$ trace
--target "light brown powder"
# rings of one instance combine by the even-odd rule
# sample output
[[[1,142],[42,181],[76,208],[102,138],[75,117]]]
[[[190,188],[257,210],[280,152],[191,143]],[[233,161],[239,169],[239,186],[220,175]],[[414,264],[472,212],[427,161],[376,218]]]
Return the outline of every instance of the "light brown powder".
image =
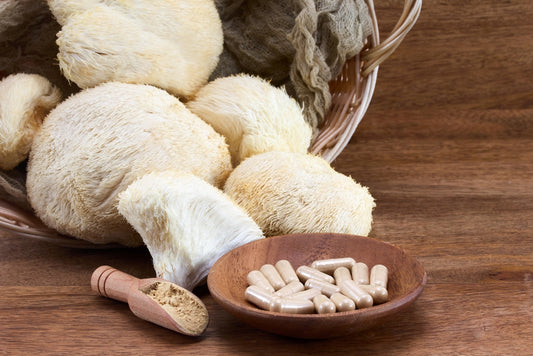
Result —
[[[208,313],[204,304],[195,296],[189,291],[170,282],[155,282],[142,291],[163,307],[169,314],[183,329],[186,332],[193,335],[199,335],[204,331],[208,323]]]

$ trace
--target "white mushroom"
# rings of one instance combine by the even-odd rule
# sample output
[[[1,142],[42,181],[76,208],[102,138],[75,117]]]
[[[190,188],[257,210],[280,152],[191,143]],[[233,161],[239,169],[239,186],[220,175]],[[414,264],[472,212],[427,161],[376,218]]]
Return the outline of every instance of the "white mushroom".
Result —
[[[127,0],[123,1],[75,0],[47,0],[52,12],[62,26],[57,41],[59,48],[58,58],[60,67],[65,76],[82,88],[88,88],[104,82],[113,81],[154,85],[164,89],[175,95],[186,97],[191,95],[207,82],[209,76],[216,66],[223,46],[223,35],[221,22],[213,0]]]
[[[232,169],[230,155],[223,137],[218,134],[208,125],[192,113],[176,98],[162,90],[151,86],[119,83],[107,83],[81,92],[70,97],[51,111],[34,140],[28,164],[27,187],[29,200],[37,215],[47,225],[62,233],[97,243],[116,242],[132,246],[142,244],[141,238],[117,211],[118,194],[139,177],[151,172],[178,169],[192,173],[210,184],[221,186]]]
[[[226,182],[224,191],[249,213],[267,236],[295,233],[322,232],[347,233],[366,236],[371,231],[372,213],[375,203],[367,188],[362,186],[349,177],[337,172],[322,158],[308,154],[284,152],[270,152],[250,157],[235,168]]]
[[[36,74],[14,74],[3,79],[0,83],[0,170],[11,170],[27,158],[34,137],[47,113],[61,101],[61,92],[45,78]]]
[[[141,235],[152,256],[154,268],[158,277],[168,280],[190,290],[204,281],[211,266],[223,255],[233,249],[248,242],[263,238],[262,232],[257,225],[246,213],[221,191],[195,176],[175,171],[167,171],[147,174],[130,185],[120,196],[118,209]]]
[[[73,15],[81,13],[89,9],[97,6],[103,4],[103,0],[47,0],[48,5],[56,20],[61,26],[65,25],[69,17],[72,17]]]
[[[233,164],[237,165],[242,160],[253,155],[270,151],[289,151],[306,153],[311,141],[312,130],[305,120],[300,107],[284,90],[273,86],[268,82],[258,77],[243,74],[229,77],[219,78],[203,87],[187,105],[191,111],[215,128],[216,131],[225,136],[229,145]]]

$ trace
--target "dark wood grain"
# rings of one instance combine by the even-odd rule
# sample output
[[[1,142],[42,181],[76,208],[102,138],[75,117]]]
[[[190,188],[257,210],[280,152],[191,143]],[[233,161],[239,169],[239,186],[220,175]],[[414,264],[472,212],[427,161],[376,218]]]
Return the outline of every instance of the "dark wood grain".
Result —
[[[149,255],[145,249],[93,251],[70,249],[0,234],[0,354],[182,354],[187,355],[270,354],[453,355],[529,355],[533,347],[533,119],[533,2],[521,0],[426,0],[419,21],[395,54],[381,66],[376,91],[369,110],[351,143],[334,163],[337,170],[350,175],[368,187],[377,200],[371,236],[398,245],[421,262],[428,273],[428,282],[422,294],[404,317],[377,328],[339,339],[317,341],[284,338],[256,330],[242,323],[219,307],[204,287],[196,291],[208,308],[211,321],[205,334],[199,339],[186,337],[141,320],[131,313],[127,305],[95,295],[90,288],[90,275],[98,265],[107,264],[140,278],[154,276]],[[376,9],[383,34],[395,24],[403,1],[376,1]]]

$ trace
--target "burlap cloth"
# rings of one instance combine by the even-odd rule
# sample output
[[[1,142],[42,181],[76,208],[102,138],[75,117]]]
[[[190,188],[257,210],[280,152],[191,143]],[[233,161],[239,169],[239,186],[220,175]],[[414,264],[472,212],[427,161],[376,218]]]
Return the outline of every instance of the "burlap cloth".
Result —
[[[372,24],[368,9],[364,0],[215,0],[223,23],[224,37],[224,50],[218,66],[210,79],[242,72],[258,75],[271,80],[274,85],[284,85],[288,93],[297,99],[303,108],[306,119],[312,127],[315,134],[320,127],[331,104],[331,98],[328,83],[338,76],[346,60],[356,55],[363,48],[365,39],[371,34]]]

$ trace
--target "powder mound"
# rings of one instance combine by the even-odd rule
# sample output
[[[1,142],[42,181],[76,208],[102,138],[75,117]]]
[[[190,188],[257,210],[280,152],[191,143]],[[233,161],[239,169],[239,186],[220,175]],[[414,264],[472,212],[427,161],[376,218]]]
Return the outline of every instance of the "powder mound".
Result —
[[[183,328],[186,333],[194,335],[198,335],[204,331],[208,324],[208,313],[204,304],[197,298],[188,291],[170,282],[157,282],[147,287],[143,292],[162,306],[164,310],[168,312],[171,317]]]

